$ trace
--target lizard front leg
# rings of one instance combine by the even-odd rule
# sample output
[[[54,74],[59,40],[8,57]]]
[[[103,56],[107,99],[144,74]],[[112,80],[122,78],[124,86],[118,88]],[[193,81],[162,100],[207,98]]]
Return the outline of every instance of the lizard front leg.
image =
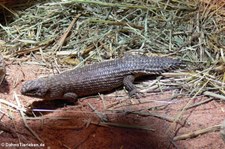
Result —
[[[138,100],[141,96],[140,93],[142,92],[137,91],[137,89],[133,83],[135,79],[136,78],[132,75],[127,75],[129,76],[124,77],[123,82],[124,85],[129,94],[130,97],[134,97],[135,96]]]
[[[76,93],[70,92],[66,93],[63,95],[63,98],[65,101],[73,103],[76,102],[78,97]]]

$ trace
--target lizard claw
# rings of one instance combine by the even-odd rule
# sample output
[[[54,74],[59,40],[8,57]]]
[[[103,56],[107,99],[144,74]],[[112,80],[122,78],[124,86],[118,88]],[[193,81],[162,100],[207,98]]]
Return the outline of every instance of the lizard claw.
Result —
[[[141,92],[136,90],[135,88],[134,90],[133,90],[129,92],[129,96],[133,98],[139,99],[143,97],[145,97],[144,93]]]

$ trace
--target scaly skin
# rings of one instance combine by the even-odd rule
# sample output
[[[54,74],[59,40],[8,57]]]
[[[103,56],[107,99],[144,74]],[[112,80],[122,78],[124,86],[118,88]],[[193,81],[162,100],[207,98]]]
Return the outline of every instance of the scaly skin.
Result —
[[[183,63],[179,60],[163,57],[151,57],[136,55],[138,56],[131,55],[127,55],[122,58],[89,65],[83,67],[68,71],[55,75],[25,82],[26,83],[22,86],[21,93],[28,96],[42,98],[46,100],[63,99],[72,102],[76,101],[78,97],[88,96],[103,92],[112,90],[123,85],[125,86],[131,96],[137,95],[137,91],[133,83],[134,79],[140,76],[147,75],[155,74],[159,75],[163,72],[175,69],[183,65]]]

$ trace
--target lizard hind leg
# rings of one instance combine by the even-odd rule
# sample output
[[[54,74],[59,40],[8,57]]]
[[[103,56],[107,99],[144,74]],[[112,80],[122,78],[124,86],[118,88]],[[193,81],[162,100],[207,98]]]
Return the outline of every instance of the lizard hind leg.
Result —
[[[136,78],[132,75],[127,75],[129,76],[124,77],[123,82],[124,85],[129,94],[130,97],[136,97],[138,99],[142,97],[143,95],[144,94],[137,90],[137,89],[133,83],[135,79]]]
[[[77,101],[78,97],[76,93],[68,92],[69,93],[65,93],[63,96],[63,100],[65,100],[65,101],[73,103]]]

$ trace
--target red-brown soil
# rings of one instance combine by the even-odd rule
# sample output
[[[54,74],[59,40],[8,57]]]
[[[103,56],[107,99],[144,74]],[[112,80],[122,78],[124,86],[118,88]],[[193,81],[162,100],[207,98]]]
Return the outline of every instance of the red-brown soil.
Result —
[[[171,101],[173,91],[161,93],[147,93],[145,98],[140,99],[140,105],[136,99],[129,99],[122,89],[118,91],[102,96],[89,97],[81,99],[76,105],[66,105],[53,111],[34,118],[26,116],[26,121],[28,125],[39,137],[45,146],[37,148],[48,148],[55,149],[60,148],[99,149],[113,148],[118,149],[170,149],[174,148],[183,149],[221,149],[225,147],[218,131],[204,134],[197,137],[179,141],[173,141],[174,136],[188,133],[197,130],[220,124],[225,117],[224,108],[224,103],[216,99],[191,109],[185,111],[181,114],[181,109],[186,106],[188,102],[191,104],[208,99],[205,97],[199,97],[194,99],[186,98],[175,98]],[[1,99],[6,100],[15,105],[21,104],[26,108],[33,104],[39,108],[52,109],[55,105],[59,106],[58,102],[54,102],[47,103],[40,100],[29,97],[21,96],[20,89],[24,81],[36,78],[47,71],[43,67],[32,65],[25,65],[7,64],[7,74],[6,79],[1,86],[0,93]],[[1,103],[0,110],[1,123],[5,126],[1,126],[0,129],[9,129],[0,132],[1,148],[34,148],[27,145],[35,145],[40,144],[36,137],[32,135],[25,126],[20,112],[2,104]],[[151,116],[142,116],[131,112],[135,111],[152,108],[152,110],[144,110],[145,113],[152,113],[171,118],[176,118],[180,113],[182,118],[181,123],[185,123],[183,126],[178,123],[168,121],[164,119]],[[122,127],[103,125],[99,117],[109,120],[106,123],[113,125],[118,124]],[[128,128],[128,126],[141,126],[147,129]],[[167,104],[169,105],[161,109],[154,110],[154,107],[159,107]],[[20,143],[27,146],[23,147],[15,147]],[[17,96],[19,100],[17,102],[14,96]],[[95,107],[95,112],[91,107]]]

